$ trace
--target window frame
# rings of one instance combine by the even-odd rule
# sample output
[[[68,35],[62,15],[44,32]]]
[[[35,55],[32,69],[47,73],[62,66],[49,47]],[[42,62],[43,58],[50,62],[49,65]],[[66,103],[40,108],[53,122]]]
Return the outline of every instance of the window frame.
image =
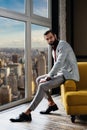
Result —
[[[51,8],[51,0],[47,0],[50,2],[48,4],[50,5],[49,8],[48,14],[50,15],[50,18],[44,18],[40,16],[38,17],[37,15],[33,15],[32,12],[32,0],[25,0],[25,11],[24,15],[23,13],[16,12],[9,10],[0,8],[0,17],[3,17],[11,19],[20,21],[25,22],[25,58],[26,56],[25,63],[25,89],[26,87],[25,92],[25,97],[24,99],[9,103],[5,105],[0,106],[0,110],[2,110],[18,105],[22,103],[24,103],[28,101],[31,101],[32,97],[31,82],[32,73],[31,72],[32,68],[31,65],[32,67],[31,62],[31,24],[36,24],[41,26],[45,26],[46,27],[51,28],[51,12],[50,14]],[[51,49],[49,46],[48,51],[48,60],[50,59],[51,61]],[[51,63],[49,63],[48,66],[49,66],[48,70],[50,70],[51,67]]]

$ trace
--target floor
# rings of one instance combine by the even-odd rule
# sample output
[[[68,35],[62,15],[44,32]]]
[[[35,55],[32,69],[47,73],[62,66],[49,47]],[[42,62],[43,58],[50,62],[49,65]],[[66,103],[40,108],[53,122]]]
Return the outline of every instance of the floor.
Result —
[[[42,115],[38,112],[41,110],[43,110],[47,107],[47,103],[46,99],[43,99],[41,103],[39,105],[35,110],[35,111],[32,112],[32,122],[28,123],[30,122],[18,123],[13,123],[9,121],[10,118],[15,117],[25,110],[26,110],[27,106],[28,108],[29,103],[23,104],[19,106],[13,108],[0,112],[0,129],[3,130],[87,130],[87,119],[83,120],[78,118],[76,118],[75,123],[72,123],[70,119],[70,116],[65,114],[67,113],[64,110],[63,105],[62,107],[60,96],[53,96],[53,97],[55,101],[59,107],[59,110],[48,115]]]

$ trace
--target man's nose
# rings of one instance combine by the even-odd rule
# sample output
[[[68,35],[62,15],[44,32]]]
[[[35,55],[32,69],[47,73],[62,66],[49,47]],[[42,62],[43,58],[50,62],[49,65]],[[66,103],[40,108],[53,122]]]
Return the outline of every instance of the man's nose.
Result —
[[[51,43],[52,41],[50,38],[48,42]]]

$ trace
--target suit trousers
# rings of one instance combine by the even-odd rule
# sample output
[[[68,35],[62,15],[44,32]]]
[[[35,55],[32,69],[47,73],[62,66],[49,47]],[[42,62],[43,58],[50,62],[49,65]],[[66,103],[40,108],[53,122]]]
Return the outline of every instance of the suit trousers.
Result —
[[[61,84],[64,83],[65,79],[63,75],[59,75],[52,77],[52,79],[48,81],[41,83],[39,83],[40,79],[44,78],[48,75],[47,74],[40,76],[36,79],[37,87],[38,85],[36,95],[35,94],[34,98],[30,104],[29,109],[32,111],[37,107],[43,98],[43,97],[47,97],[45,98],[50,99],[51,97],[51,95],[49,91],[50,90],[57,87],[60,87]]]

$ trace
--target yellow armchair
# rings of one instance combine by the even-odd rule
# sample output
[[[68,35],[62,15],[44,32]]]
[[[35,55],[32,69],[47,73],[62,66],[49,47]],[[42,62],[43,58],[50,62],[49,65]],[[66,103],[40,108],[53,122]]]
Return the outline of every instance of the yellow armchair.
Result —
[[[61,96],[62,102],[66,111],[67,114],[70,115],[71,115],[71,121],[74,122],[75,122],[75,115],[86,115],[87,113],[87,62],[78,62],[78,66],[80,75],[80,81],[78,82],[76,82],[72,80],[68,80],[63,84],[61,86]]]

